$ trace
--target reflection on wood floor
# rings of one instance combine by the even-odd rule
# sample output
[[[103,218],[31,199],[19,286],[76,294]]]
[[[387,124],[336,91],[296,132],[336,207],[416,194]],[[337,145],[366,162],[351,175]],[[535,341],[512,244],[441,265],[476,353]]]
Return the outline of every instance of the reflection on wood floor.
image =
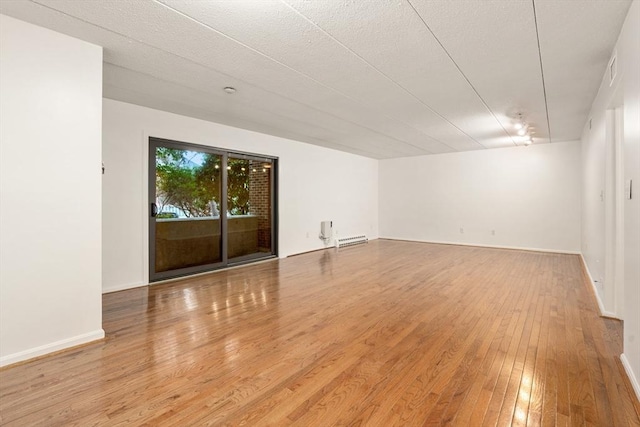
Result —
[[[380,240],[338,251],[331,249],[165,284],[104,295],[104,324],[107,340],[0,370],[0,410],[2,425],[144,425],[273,425],[328,426],[332,425],[403,426],[446,423],[463,426],[488,425],[640,425],[636,403],[617,357],[621,352],[621,323],[598,317],[596,304],[583,275],[579,256]]]

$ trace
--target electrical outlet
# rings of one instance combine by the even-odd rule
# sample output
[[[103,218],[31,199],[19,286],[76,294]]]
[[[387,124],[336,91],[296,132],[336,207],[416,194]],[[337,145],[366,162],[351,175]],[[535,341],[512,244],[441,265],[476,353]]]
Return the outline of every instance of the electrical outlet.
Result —
[[[460,229],[460,233],[463,234],[464,234],[464,228],[461,227]]]

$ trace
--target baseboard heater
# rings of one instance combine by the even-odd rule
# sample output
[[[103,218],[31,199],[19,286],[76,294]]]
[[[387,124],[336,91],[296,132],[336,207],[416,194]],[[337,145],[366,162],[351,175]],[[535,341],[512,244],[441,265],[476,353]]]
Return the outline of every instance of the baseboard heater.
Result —
[[[335,247],[340,248],[357,245],[367,243],[369,239],[364,235],[357,235],[359,236],[344,237],[335,239]]]

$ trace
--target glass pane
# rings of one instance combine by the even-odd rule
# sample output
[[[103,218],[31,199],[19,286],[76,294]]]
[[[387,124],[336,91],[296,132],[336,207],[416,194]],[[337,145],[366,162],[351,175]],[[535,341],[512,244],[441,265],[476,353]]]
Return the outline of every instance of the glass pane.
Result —
[[[163,147],[157,147],[155,155],[156,163],[156,195],[157,215],[155,219],[155,273],[222,262],[220,207],[221,181],[221,156],[214,154],[192,150]]]
[[[272,212],[271,199],[272,161],[245,159],[229,157],[227,169],[228,177],[228,258],[237,261],[243,257],[252,258],[262,255],[269,255],[273,253],[271,234],[271,218]]]

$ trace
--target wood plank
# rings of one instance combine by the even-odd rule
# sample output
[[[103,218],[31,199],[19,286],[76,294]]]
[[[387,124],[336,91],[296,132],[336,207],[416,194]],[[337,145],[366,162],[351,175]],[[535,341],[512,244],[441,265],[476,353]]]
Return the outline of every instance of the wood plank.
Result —
[[[332,249],[150,287],[108,294],[103,297],[105,340],[0,370],[0,422],[3,426],[134,425],[442,425],[640,425],[636,402],[618,359],[622,346],[621,323],[600,317],[578,256],[508,250],[380,240],[338,251]]]

